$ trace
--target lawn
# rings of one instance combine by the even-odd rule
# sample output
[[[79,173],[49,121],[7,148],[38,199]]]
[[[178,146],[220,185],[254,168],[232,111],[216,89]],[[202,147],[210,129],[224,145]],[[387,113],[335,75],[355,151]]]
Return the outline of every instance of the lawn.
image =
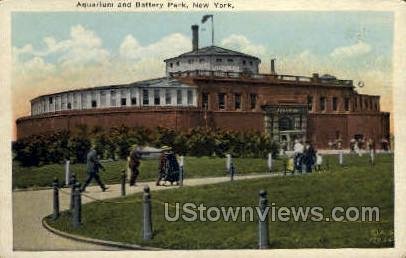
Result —
[[[55,164],[45,165],[38,167],[21,167],[17,162],[13,162],[13,188],[42,187],[51,186],[52,180],[56,177],[63,183],[65,179],[64,164]],[[203,157],[199,158],[195,157],[185,157],[185,178],[196,177],[214,177],[226,175],[225,164],[225,159],[221,158]],[[244,159],[234,159],[238,174],[266,173],[267,169],[267,160],[263,159],[246,158]],[[105,167],[107,171],[101,171],[100,174],[103,182],[108,184],[119,183],[121,172],[126,166],[126,161],[120,160],[118,161],[111,161],[102,163]],[[139,181],[150,181],[156,179],[158,172],[158,160],[142,160],[140,169]],[[75,173],[80,181],[83,182],[87,176],[85,164],[71,164],[71,171]],[[275,170],[282,171],[282,160],[275,160]]]
[[[91,203],[83,205],[83,224],[78,230],[71,227],[69,214],[64,212],[58,221],[47,220],[51,225],[61,230],[94,238],[172,249],[257,249],[257,222],[226,222],[222,220],[215,222],[186,222],[182,220],[170,222],[164,220],[164,206],[156,201],[165,201],[172,204],[190,202],[197,204],[203,203],[206,207],[215,206],[255,206],[258,202],[258,193],[262,188],[268,192],[269,202],[278,207],[318,206],[324,208],[324,213],[327,217],[333,207],[366,206],[379,207],[380,222],[325,222],[316,222],[312,221],[300,222],[288,221],[290,222],[269,221],[270,239],[270,248],[350,248],[393,247],[394,210],[393,155],[378,155],[376,165],[371,168],[367,157],[345,156],[346,166],[342,167],[337,164],[336,157],[330,157],[330,171],[302,176],[277,177],[238,181],[195,187],[186,187],[152,192],[153,206],[153,221],[154,239],[144,242],[141,237],[141,224],[142,214],[141,195],[137,194],[115,199],[134,203]]]

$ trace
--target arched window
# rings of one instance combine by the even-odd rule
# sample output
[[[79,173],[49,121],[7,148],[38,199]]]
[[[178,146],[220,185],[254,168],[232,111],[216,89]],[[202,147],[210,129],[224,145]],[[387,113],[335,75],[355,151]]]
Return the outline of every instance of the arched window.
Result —
[[[280,118],[279,123],[279,130],[282,131],[293,130],[294,128],[293,129],[293,124],[292,120],[288,117],[285,116],[285,117]]]

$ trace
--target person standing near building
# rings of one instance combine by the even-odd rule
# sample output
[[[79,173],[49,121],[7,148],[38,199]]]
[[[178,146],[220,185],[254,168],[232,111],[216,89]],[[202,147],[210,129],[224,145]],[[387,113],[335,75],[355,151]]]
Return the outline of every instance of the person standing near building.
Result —
[[[294,150],[295,170],[297,170],[300,172],[302,172],[302,167],[303,157],[304,147],[302,143],[298,140],[296,138],[294,146]]]
[[[87,154],[87,169],[88,177],[81,190],[83,193],[86,189],[86,188],[94,177],[95,180],[101,188],[103,192],[107,190],[108,188],[102,182],[99,176],[99,170],[102,169],[105,171],[105,169],[101,164],[99,161],[96,150],[95,151],[95,146],[93,143],[90,150]]]
[[[136,185],[136,181],[139,174],[139,168],[141,156],[139,150],[139,149],[135,144],[134,146],[133,144],[132,149],[128,158],[128,167],[130,170],[131,175],[130,178],[130,186],[134,186]]]
[[[316,157],[315,156],[316,152],[314,148],[310,142],[306,142],[306,144],[303,157],[303,162],[305,165],[307,174],[312,172],[312,168],[315,162]]]

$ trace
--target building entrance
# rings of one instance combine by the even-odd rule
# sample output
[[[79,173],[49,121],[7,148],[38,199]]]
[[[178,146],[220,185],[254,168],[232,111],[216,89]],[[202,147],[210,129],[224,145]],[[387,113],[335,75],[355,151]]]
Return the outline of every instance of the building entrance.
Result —
[[[281,148],[285,150],[293,150],[294,141],[297,139],[301,140],[305,139],[306,135],[307,121],[307,105],[290,105],[282,104],[280,105],[269,105],[263,106],[265,113],[265,121],[266,131],[271,135],[272,139],[280,143]]]

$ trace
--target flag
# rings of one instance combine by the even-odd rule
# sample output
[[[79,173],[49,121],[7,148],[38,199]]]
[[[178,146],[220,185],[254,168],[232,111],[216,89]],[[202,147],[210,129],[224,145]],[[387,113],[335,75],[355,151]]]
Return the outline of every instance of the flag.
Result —
[[[201,23],[205,23],[209,18],[213,18],[213,15],[204,15],[202,18]]]

